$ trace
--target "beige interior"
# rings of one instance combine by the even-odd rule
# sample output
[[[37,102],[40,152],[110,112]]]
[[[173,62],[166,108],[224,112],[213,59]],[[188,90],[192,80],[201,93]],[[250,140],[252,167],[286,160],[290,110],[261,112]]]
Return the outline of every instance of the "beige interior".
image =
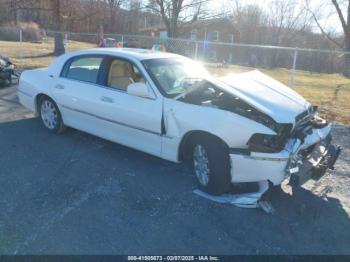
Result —
[[[113,87],[124,90],[126,90],[128,85],[129,85],[134,82],[133,71],[132,66],[129,62],[118,60],[114,60],[111,65],[109,74],[108,79],[108,86]]]

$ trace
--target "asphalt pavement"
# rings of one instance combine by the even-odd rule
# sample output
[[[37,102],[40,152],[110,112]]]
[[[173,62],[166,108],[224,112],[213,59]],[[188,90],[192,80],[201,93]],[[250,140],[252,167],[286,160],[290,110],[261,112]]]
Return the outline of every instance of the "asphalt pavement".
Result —
[[[276,213],[268,214],[256,209],[246,209],[212,202],[193,194],[196,184],[193,175],[182,165],[171,163],[149,155],[69,128],[63,135],[55,135],[46,131],[32,114],[18,104],[15,87],[0,89],[0,254],[350,254],[350,218],[344,203],[338,198],[320,194],[302,188],[292,195],[287,188],[280,192],[276,192],[271,201]],[[337,179],[333,171],[326,175],[326,179]]]

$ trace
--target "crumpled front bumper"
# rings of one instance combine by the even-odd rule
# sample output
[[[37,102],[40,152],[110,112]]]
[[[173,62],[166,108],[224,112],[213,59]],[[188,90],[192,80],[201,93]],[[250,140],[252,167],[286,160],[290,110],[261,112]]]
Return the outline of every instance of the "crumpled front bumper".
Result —
[[[313,129],[311,133],[305,137],[303,142],[299,139],[289,139],[285,147],[282,151],[277,153],[237,152],[230,154],[231,164],[231,179],[232,183],[267,181],[271,182],[275,185],[281,184],[285,179],[291,175],[291,183],[298,184],[303,180],[299,178],[304,177],[308,174],[318,174],[318,177],[322,175],[327,168],[333,168],[341,149],[331,144],[331,124],[319,129]]]
[[[288,173],[291,175],[290,180],[290,186],[296,186],[302,184],[311,178],[318,179],[324,175],[327,169],[334,169],[334,165],[337,160],[339,155],[341,151],[340,147],[335,145],[331,144],[332,139],[331,134],[328,134],[327,137],[321,140],[317,143],[313,145],[312,150],[308,152],[308,154],[305,158],[305,154],[298,154],[294,154],[287,168]]]

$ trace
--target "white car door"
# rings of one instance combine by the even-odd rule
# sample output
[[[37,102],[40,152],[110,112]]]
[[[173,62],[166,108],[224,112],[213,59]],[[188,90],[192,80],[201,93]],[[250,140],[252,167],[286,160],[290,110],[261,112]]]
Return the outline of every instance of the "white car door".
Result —
[[[130,95],[126,91],[128,85],[134,82],[145,82],[144,78],[138,69],[133,63],[120,58],[113,58],[111,57],[105,60],[105,77],[101,84],[103,87],[99,88],[96,94],[96,113],[104,124],[103,136],[119,143],[159,156],[161,155],[161,131],[162,109],[162,97],[146,98]]]
[[[54,81],[52,92],[53,97],[59,107],[63,117],[64,123],[69,126],[97,135],[99,135],[98,129],[95,128],[99,124],[99,120],[94,115],[96,106],[98,106],[96,96],[96,92],[100,87],[97,85],[100,71],[104,56],[90,55],[84,55],[70,59],[65,65],[60,76],[56,79]]]

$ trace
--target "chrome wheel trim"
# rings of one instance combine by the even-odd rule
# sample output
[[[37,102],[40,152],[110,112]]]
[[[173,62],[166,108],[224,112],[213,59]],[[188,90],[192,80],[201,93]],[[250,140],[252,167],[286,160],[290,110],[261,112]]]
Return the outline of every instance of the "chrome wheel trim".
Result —
[[[209,182],[209,171],[210,173],[209,164],[209,159],[207,155],[207,153],[205,149],[202,145],[196,145],[193,152],[193,156],[194,170],[197,177],[197,178],[202,186],[207,186]]]
[[[57,125],[58,121],[58,113],[54,104],[49,100],[44,100],[41,105],[41,118],[46,128],[53,130]]]

